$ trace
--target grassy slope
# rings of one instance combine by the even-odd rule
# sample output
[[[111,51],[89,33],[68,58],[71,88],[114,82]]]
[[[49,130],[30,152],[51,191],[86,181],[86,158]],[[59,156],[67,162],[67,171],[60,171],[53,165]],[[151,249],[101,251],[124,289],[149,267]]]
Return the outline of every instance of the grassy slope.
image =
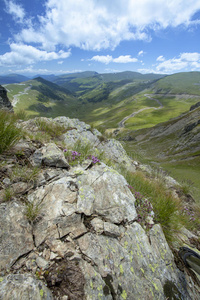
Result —
[[[77,106],[77,99],[68,91],[56,85],[44,80],[39,78],[34,80],[27,81],[21,84],[16,84],[6,85],[6,89],[8,90],[8,96],[12,103],[14,95],[18,94],[18,98],[19,100],[14,109],[16,112],[20,110],[25,110],[29,116],[40,116],[55,117],[59,115],[65,115],[72,114],[70,115],[76,114]],[[25,88],[29,88],[27,87],[31,87],[24,95],[23,93]],[[41,104],[45,108],[47,108],[47,110],[40,109]]]
[[[200,95],[200,72],[188,72],[186,73],[180,73],[169,76],[168,76],[157,82],[154,86],[154,90],[157,92],[167,92],[173,94],[185,94],[183,93],[194,95]]]
[[[126,142],[126,149],[133,157],[136,152],[142,154],[139,158],[150,164],[153,162],[160,165],[170,172],[173,177],[180,181],[187,181],[189,180],[194,183],[194,194],[196,199],[200,202],[200,178],[199,174],[200,168],[200,145],[198,135],[200,138],[200,124],[196,126],[190,131],[186,132],[187,125],[196,123],[197,124],[200,119],[200,107],[195,110],[181,115],[181,116],[158,125],[153,128],[139,130],[129,133],[129,136],[136,139],[134,141]]]

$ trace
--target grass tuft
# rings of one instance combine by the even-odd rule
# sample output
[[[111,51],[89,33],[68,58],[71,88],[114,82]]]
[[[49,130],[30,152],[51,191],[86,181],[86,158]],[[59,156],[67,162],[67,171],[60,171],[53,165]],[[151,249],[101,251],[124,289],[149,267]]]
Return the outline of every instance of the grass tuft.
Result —
[[[16,119],[14,115],[14,114],[8,112],[2,111],[0,111],[0,154],[9,149],[22,137],[21,129],[16,126]]]
[[[35,121],[36,125],[39,129],[40,131],[44,132],[50,136],[52,138],[57,138],[67,131],[66,127],[62,125],[56,123],[52,121],[51,122],[40,119],[36,119]]]

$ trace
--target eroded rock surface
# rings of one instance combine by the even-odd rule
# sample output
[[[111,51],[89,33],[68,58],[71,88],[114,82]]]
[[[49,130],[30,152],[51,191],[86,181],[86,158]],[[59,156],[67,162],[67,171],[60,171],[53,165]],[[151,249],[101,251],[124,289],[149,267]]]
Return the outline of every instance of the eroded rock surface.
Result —
[[[47,288],[43,282],[36,279],[29,274],[18,274],[14,275],[9,275],[0,279],[0,299],[7,300],[19,300],[17,299],[24,300],[30,299],[37,300],[42,299],[49,300],[53,300],[53,297],[51,291]]]
[[[30,252],[34,246],[32,232],[32,228],[25,216],[25,209],[24,205],[18,202],[3,203],[0,204],[0,271],[8,269],[12,266],[19,257]]]
[[[15,299],[27,299],[36,300],[40,299],[81,300],[115,300],[142,299],[146,300],[163,299],[199,299],[199,288],[194,279],[178,269],[174,261],[174,257],[167,243],[160,225],[152,223],[152,227],[147,233],[137,221],[137,213],[135,207],[135,198],[129,189],[127,181],[119,172],[103,163],[93,164],[89,158],[75,166],[59,165],[57,157],[62,157],[62,161],[68,163],[61,150],[55,144],[39,145],[37,150],[33,146],[29,152],[26,142],[26,153],[42,167],[36,178],[29,183],[19,182],[19,188],[15,190],[14,196],[8,201],[0,204],[0,296],[0,300]],[[72,120],[65,117],[58,117],[55,121],[71,128],[63,137],[66,146],[75,144],[76,140],[75,135],[79,132],[79,137],[86,137],[95,145],[99,144],[109,157],[114,159],[115,163],[128,161],[122,146],[112,141],[101,143],[98,137],[98,132],[94,133],[90,130],[90,126],[76,119]],[[1,179],[5,187],[16,187],[17,182],[13,182],[10,176],[13,165],[10,161],[10,167],[4,168],[5,175],[1,172]],[[26,126],[34,126],[34,121],[25,121]],[[134,167],[136,163],[130,162],[130,167]],[[27,206],[31,211],[32,215],[27,213]],[[113,153],[109,152],[113,146]]]

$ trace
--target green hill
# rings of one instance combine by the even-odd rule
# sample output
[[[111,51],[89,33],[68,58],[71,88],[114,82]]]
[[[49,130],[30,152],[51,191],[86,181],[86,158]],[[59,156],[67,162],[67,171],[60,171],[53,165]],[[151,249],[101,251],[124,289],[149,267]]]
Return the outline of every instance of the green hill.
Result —
[[[25,110],[29,116],[40,116],[55,117],[61,115],[75,114],[78,106],[77,103],[77,99],[73,96],[71,92],[62,87],[38,77],[37,79],[31,80],[18,84],[13,84],[5,86],[8,92],[8,96],[14,107],[14,111]]]
[[[200,178],[199,174],[200,158],[200,106],[196,105],[189,111],[175,118],[163,123],[158,124],[151,128],[146,128],[135,131],[131,131],[122,139],[126,140],[126,148],[133,157],[136,152],[142,154],[141,158],[145,159],[149,162],[153,162],[163,167],[171,173],[173,177],[181,181],[187,181],[189,180],[194,183],[196,190],[194,190],[195,197],[200,201]]]
[[[168,76],[165,77],[155,83],[154,88],[154,92],[157,93],[183,94],[198,95],[200,95],[200,72],[182,72],[184,73],[179,73]]]

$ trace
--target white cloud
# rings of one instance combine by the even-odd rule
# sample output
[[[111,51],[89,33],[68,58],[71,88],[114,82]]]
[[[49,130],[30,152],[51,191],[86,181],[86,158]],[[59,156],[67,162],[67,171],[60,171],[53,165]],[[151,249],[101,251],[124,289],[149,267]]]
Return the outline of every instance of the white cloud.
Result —
[[[195,52],[193,53],[182,53],[177,57],[170,59],[161,61],[156,67],[156,71],[158,72],[165,73],[172,73],[180,71],[189,69],[190,70],[196,69],[200,69],[200,53]]]
[[[138,60],[137,58],[133,58],[129,55],[124,55],[126,56],[121,55],[123,56],[119,56],[118,58],[115,58],[114,57],[113,62],[118,63],[130,63],[137,62]]]
[[[138,56],[143,56],[144,55],[144,51],[142,50],[138,52]]]
[[[165,61],[165,58],[162,56],[160,56],[155,60],[160,61]]]
[[[61,64],[59,65],[63,64],[64,61],[58,61],[58,64]]]
[[[90,60],[96,61],[99,62],[106,64],[108,64],[113,61],[113,60],[112,56],[108,55],[107,56],[103,56],[95,55],[97,56],[93,56]]]
[[[2,55],[0,55],[0,66],[9,65],[9,66],[31,64],[41,61],[45,61],[61,59],[69,57],[71,54],[70,49],[67,53],[61,50],[58,53],[54,52],[49,52],[42,50],[40,50],[32,46],[21,44],[12,43],[10,46],[11,51],[6,53]]]
[[[200,54],[196,52],[194,53],[182,53],[180,56],[181,60],[187,61],[190,62],[196,62],[200,60]]]
[[[93,56],[90,60],[96,61],[99,62],[106,64],[108,64],[112,62],[117,63],[133,63],[138,61],[137,58],[133,58],[129,55],[127,55],[123,56],[123,55],[116,58],[114,58],[111,56],[110,55],[104,56],[96,55],[98,56]]]
[[[18,22],[22,23],[24,19],[25,15],[25,12],[22,6],[18,4],[14,3],[16,2],[11,0],[9,1],[5,0],[6,8],[6,12],[12,15],[14,19]]]
[[[89,50],[114,49],[122,40],[150,40],[151,38],[148,33],[148,29],[156,30],[161,28],[165,28],[169,26],[174,27],[181,25],[188,26],[200,22],[197,20],[191,21],[192,16],[200,9],[200,1],[194,0],[181,0],[177,1],[155,0],[142,0],[138,1],[132,0],[127,0],[125,5],[123,0],[108,1],[86,0],[58,0],[48,0],[46,3],[46,10],[45,14],[39,17],[39,24],[35,24],[36,30],[33,25],[23,29],[18,35],[18,39],[24,42],[31,43],[29,42],[41,43],[44,50],[55,50],[56,45],[61,44],[67,47],[74,46]]]
[[[59,74],[64,74],[75,73],[82,72],[84,71],[79,69],[75,70],[54,70],[38,68],[34,68],[33,66],[28,66],[28,67],[16,69],[9,69],[9,72],[7,73],[15,73],[24,74],[28,76],[32,76],[37,74],[41,74],[45,75],[52,74],[58,75]],[[0,74],[5,74],[4,72],[0,72]]]

